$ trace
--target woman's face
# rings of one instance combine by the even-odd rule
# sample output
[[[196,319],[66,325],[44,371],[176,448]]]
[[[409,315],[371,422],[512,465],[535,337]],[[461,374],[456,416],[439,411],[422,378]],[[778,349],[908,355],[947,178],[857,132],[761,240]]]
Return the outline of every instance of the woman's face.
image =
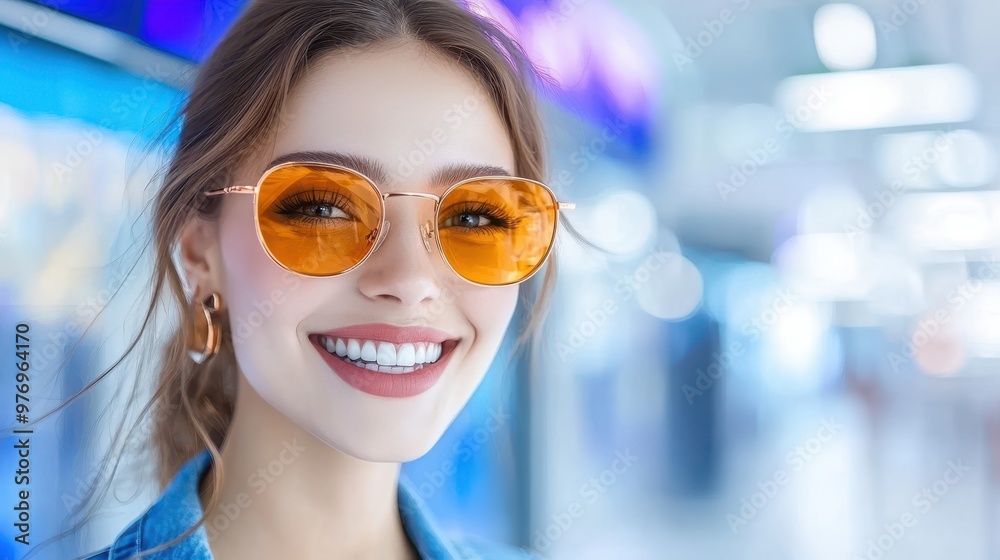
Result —
[[[363,460],[402,462],[421,456],[432,446],[478,387],[496,352],[515,308],[518,286],[482,287],[461,280],[442,259],[434,241],[428,253],[417,228],[433,217],[434,202],[419,197],[392,197],[386,200],[386,219],[392,224],[380,247],[361,265],[345,274],[326,278],[302,277],[281,268],[266,255],[255,235],[252,196],[226,196],[217,225],[219,286],[229,313],[236,358],[245,381],[273,408],[332,447]],[[367,160],[366,167],[380,167],[386,176],[375,180],[381,190],[441,194],[449,185],[469,176],[515,172],[513,151],[501,119],[475,80],[453,62],[415,45],[402,45],[353,54],[335,54],[316,62],[290,99],[270,150],[244,166],[237,177],[238,184],[254,184],[273,160],[299,152],[329,152]],[[336,350],[340,350],[376,362],[366,368],[344,360]],[[331,353],[319,333],[329,333]],[[358,169],[374,179],[375,169]]]

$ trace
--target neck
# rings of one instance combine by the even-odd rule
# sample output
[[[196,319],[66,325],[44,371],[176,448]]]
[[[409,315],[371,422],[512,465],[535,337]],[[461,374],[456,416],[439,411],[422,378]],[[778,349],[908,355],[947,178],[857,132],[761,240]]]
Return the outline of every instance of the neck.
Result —
[[[306,560],[332,557],[418,559],[404,531],[398,510],[397,489],[400,465],[396,463],[377,463],[362,461],[332,448],[294,423],[263,400],[241,375],[234,416],[221,451],[225,470],[217,503],[209,510],[206,525],[213,557],[222,560],[241,558],[297,558]],[[211,468],[202,481],[200,495],[203,507],[207,507],[214,484],[214,473]]]

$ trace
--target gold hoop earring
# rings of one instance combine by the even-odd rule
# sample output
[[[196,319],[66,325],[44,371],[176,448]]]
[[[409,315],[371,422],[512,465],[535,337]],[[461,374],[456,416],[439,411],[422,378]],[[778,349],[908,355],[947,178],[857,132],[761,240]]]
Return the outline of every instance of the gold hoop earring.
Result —
[[[221,330],[218,324],[216,313],[221,309],[222,303],[221,295],[217,292],[211,292],[200,303],[201,313],[194,311],[194,327],[192,331],[192,339],[188,343],[188,355],[196,364],[202,364],[217,354],[221,341]]]

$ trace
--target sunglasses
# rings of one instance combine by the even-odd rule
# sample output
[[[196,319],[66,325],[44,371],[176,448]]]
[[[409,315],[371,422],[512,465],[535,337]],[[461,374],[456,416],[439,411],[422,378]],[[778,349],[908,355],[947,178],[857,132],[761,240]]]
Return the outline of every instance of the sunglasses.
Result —
[[[558,201],[550,188],[537,181],[511,176],[484,176],[467,179],[450,186],[442,195],[408,192],[383,192],[363,173],[339,165],[314,162],[291,162],[277,165],[266,170],[255,186],[231,186],[204,192],[205,196],[232,194],[253,194],[256,232],[261,245],[276,264],[292,272],[311,277],[327,277],[346,273],[362,264],[381,244],[389,229],[385,206],[387,198],[409,196],[435,201],[434,218],[420,226],[421,240],[429,253],[433,237],[443,259],[458,276],[474,284],[488,286],[503,286],[525,281],[541,268],[553,246],[560,210],[575,208],[575,203]]]

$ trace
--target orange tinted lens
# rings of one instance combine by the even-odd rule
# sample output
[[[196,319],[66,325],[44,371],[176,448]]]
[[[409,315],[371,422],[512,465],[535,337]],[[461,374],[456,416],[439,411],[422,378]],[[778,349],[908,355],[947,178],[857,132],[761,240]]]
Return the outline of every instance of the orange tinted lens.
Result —
[[[361,176],[350,171],[323,166],[295,164],[275,169],[264,178],[258,196],[257,214],[262,241],[266,249],[277,262],[286,268],[306,275],[323,276],[344,272],[362,261],[374,245],[381,223],[381,209],[380,198],[374,186]]]
[[[473,282],[490,285],[503,285],[521,281],[540,267],[551,247],[555,232],[556,202],[551,192],[540,184],[522,179],[481,179],[459,185],[450,191],[441,202],[438,220],[441,247],[447,260],[458,274]]]

